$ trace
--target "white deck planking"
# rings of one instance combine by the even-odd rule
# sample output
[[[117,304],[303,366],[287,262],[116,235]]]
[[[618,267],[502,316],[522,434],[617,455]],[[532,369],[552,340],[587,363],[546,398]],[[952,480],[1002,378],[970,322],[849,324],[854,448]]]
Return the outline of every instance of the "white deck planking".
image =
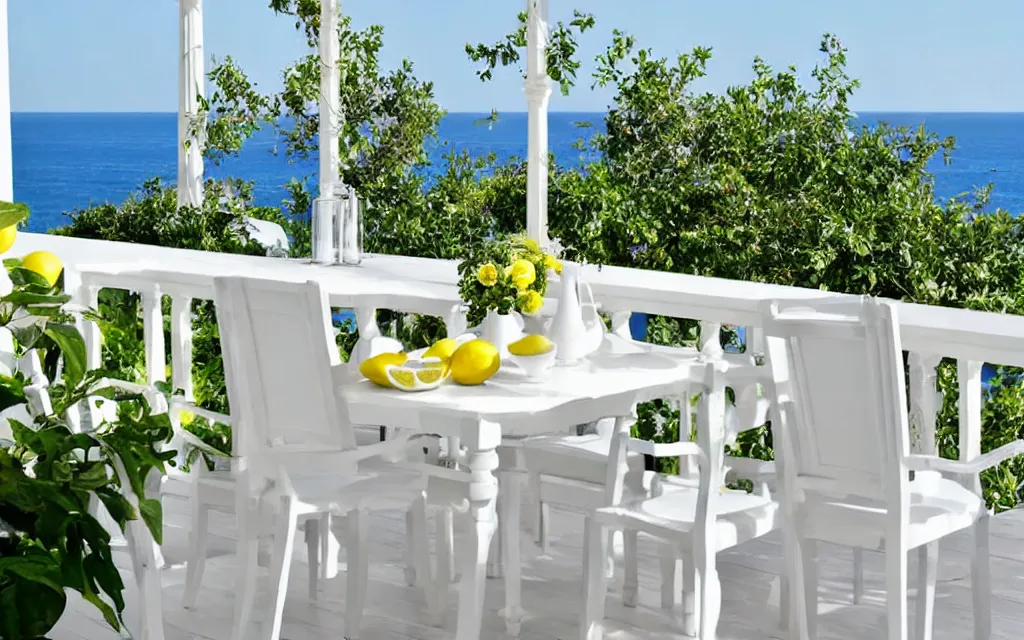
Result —
[[[220,640],[229,637],[233,598],[233,517],[215,514],[211,518],[211,555],[196,611],[185,611],[180,606],[185,570],[181,567],[187,535],[187,503],[178,497],[165,498],[166,553],[172,566],[164,574],[164,599],[167,640]],[[578,516],[554,515],[552,557],[539,557],[536,547],[523,535],[523,605],[527,613],[522,626],[522,640],[575,640],[581,595],[582,521]],[[361,640],[437,640],[454,637],[456,585],[451,587],[448,619],[444,630],[428,625],[421,593],[404,585],[402,562],[403,518],[397,514],[375,517],[371,529],[371,583]],[[724,600],[718,640],[758,640],[787,637],[778,627],[778,578],[781,550],[777,534],[719,555]],[[851,551],[823,544],[819,638],[826,640],[876,639],[884,636],[884,586],[881,554],[867,553],[865,560],[865,604],[851,605]],[[992,525],[993,639],[1019,639],[1024,615],[1024,510],[1000,514]],[[344,574],[330,582],[320,601],[312,603],[307,599],[305,549],[300,537],[291,580],[282,640],[340,640],[343,626]],[[952,537],[941,549],[934,640],[961,640],[972,637],[969,561],[972,538],[969,532]],[[660,608],[658,565],[641,541],[640,606],[632,610],[621,607],[618,585],[609,593],[607,635],[610,640],[683,637]],[[51,636],[54,640],[107,640],[118,637],[90,606],[76,599]],[[504,624],[498,613],[503,603],[502,580],[489,580],[482,640],[504,638]],[[132,588],[127,597],[129,611],[134,610],[138,598]],[[915,554],[911,554],[911,576],[915,576]],[[122,568],[130,566],[126,554],[121,554]]]

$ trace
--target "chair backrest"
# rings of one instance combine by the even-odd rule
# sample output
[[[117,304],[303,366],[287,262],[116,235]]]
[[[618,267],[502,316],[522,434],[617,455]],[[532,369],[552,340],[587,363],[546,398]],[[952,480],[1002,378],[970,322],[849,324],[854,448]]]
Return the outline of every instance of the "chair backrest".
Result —
[[[909,449],[909,432],[902,352],[895,307],[883,301],[865,297],[849,300],[776,301],[765,304],[763,318],[768,360],[775,397],[772,425],[777,456],[781,450],[783,482],[799,495],[804,492],[837,496],[855,496],[886,501],[892,509],[899,506],[891,502],[904,495],[909,476],[902,458]]]
[[[265,447],[286,443],[319,444],[349,451],[356,447],[354,434],[339,403],[332,367],[341,363],[331,332],[327,296],[317,282],[288,283],[239,277],[215,278],[215,300],[230,404],[235,424],[233,431],[234,454],[238,456],[252,455]]]

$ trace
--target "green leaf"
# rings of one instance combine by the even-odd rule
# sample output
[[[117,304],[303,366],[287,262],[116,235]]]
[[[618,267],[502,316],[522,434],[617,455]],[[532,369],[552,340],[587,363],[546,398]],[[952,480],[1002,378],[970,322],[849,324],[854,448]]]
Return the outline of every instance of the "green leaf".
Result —
[[[30,212],[29,208],[26,204],[22,203],[0,202],[0,228],[4,228],[18,224],[27,219]]]
[[[141,517],[147,526],[155,541],[158,545],[162,545],[162,503],[157,499],[140,499],[139,504]]]
[[[22,290],[14,290],[2,299],[2,301],[18,306],[41,305],[47,305],[60,306],[70,301],[72,296],[67,294],[35,293]]]
[[[86,347],[81,334],[74,325],[60,324],[48,324],[44,333],[57,344],[63,357],[65,375],[73,385],[84,378],[86,370]]]

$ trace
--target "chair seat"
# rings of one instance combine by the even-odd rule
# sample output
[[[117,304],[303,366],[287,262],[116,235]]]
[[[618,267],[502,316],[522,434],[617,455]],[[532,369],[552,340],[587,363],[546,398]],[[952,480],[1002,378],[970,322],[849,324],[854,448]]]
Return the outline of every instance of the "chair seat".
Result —
[[[625,525],[630,528],[660,537],[671,537],[672,533],[689,533],[694,527],[699,489],[681,484],[665,485],[665,493],[659,496],[625,503],[619,506],[602,508],[595,511],[595,518],[604,525]],[[717,549],[722,550],[762,535],[774,529],[779,504],[768,497],[736,490],[724,490],[714,498],[717,517],[716,532]]]
[[[985,505],[983,499],[957,482],[940,476],[935,472],[919,472],[916,479],[909,483],[909,520],[907,534],[907,546],[912,549],[972,525],[984,513]],[[803,517],[808,537],[869,549],[883,549],[887,510],[884,504],[876,501],[850,497],[841,499],[813,499],[813,507]],[[846,526],[855,521],[857,526]]]
[[[525,439],[522,444],[526,466],[531,474],[549,475],[603,485],[606,479],[611,445],[611,439],[594,433],[580,436],[565,435],[542,436]],[[632,470],[644,470],[644,455],[634,452],[628,452],[627,462]]]
[[[424,492],[424,477],[417,472],[396,469],[386,472],[361,471],[351,476],[307,475],[292,474],[291,483],[300,506],[300,513],[320,513],[329,512],[340,515],[357,508],[368,507],[375,509],[395,509],[409,504]]]

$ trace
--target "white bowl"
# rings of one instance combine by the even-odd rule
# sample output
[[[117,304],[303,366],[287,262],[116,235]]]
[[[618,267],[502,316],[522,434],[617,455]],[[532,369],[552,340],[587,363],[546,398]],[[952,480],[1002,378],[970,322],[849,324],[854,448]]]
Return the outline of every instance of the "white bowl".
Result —
[[[553,346],[550,351],[540,354],[526,356],[522,355],[510,355],[510,360],[517,366],[524,371],[528,379],[542,379],[546,377],[555,363],[557,349]]]

